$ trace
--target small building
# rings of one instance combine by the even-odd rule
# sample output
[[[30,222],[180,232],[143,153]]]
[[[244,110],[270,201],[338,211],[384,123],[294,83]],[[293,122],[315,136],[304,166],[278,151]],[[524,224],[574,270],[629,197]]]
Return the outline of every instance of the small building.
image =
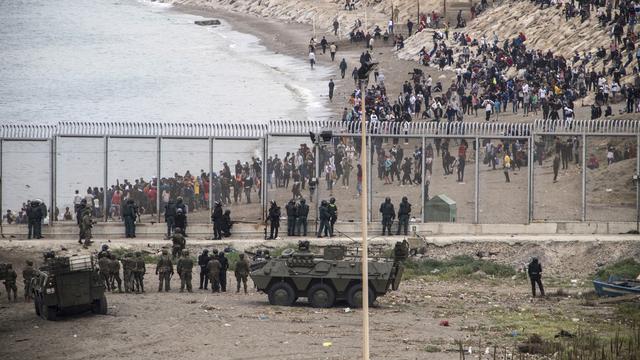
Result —
[[[456,222],[457,214],[457,206],[456,202],[444,194],[440,194],[426,201],[425,208],[425,222]]]

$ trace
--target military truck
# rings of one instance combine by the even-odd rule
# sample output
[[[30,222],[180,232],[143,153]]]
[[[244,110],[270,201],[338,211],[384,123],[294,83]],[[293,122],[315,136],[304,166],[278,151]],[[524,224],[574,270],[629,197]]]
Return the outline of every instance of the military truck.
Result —
[[[50,254],[45,257],[45,265],[37,271],[30,284],[30,289],[34,303],[36,314],[44,319],[55,321],[59,312],[78,312],[90,310],[96,314],[107,314],[107,300],[104,293],[104,284],[98,273],[95,261],[92,255],[88,255],[65,257],[56,257]]]
[[[346,300],[349,306],[356,308],[362,306],[361,259],[358,249],[349,251],[345,246],[328,246],[324,248],[322,257],[309,252],[309,241],[301,241],[298,250],[286,249],[281,256],[264,261],[260,267],[253,270],[250,275],[258,290],[267,294],[271,305],[292,306],[299,297],[306,297],[312,307],[323,308],[332,307],[337,301]],[[383,296],[388,290],[398,290],[404,268],[403,261],[407,258],[408,250],[406,242],[397,243],[392,257],[373,256],[368,263],[369,273],[369,280],[368,301],[371,306],[378,296]]]

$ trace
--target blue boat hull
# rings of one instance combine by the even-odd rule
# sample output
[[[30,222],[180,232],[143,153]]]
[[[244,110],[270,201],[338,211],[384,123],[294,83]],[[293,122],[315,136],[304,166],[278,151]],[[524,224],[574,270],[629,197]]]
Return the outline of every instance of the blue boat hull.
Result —
[[[616,281],[615,283],[602,281],[598,280],[593,280],[594,287],[597,294],[602,297],[613,297],[634,294],[640,295],[640,283],[633,281]]]

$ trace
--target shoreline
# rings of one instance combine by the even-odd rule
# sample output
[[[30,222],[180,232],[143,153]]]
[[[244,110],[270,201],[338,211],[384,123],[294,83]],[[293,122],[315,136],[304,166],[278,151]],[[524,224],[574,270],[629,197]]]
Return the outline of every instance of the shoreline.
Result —
[[[242,14],[214,5],[207,7],[174,3],[169,10],[191,15],[219,19],[227,23],[231,30],[251,35],[257,38],[259,45],[264,46],[266,50],[274,54],[279,54],[292,57],[305,63],[309,62],[305,51],[312,35],[312,27],[307,24],[284,22],[268,18],[261,18],[251,14]],[[326,93],[314,94],[314,97],[321,101],[328,111],[328,120],[337,119],[340,115],[337,108],[330,102]],[[335,79],[338,69],[324,62],[317,65],[327,68],[332,74],[328,77],[321,77],[327,84],[330,77]],[[306,106],[304,101],[298,100],[302,108]],[[337,91],[339,86],[335,86]]]

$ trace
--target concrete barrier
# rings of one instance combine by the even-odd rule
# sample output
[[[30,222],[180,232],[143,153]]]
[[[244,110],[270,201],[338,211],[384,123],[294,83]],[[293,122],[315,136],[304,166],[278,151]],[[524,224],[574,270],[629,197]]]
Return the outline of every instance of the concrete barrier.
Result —
[[[636,222],[537,222],[528,224],[471,224],[449,223],[410,223],[410,228],[415,226],[418,233],[426,236],[469,235],[477,236],[486,235],[551,235],[558,234],[595,235],[601,234],[608,235],[623,234],[636,229]],[[75,223],[69,222],[59,222],[52,225],[43,225],[43,237],[53,239],[72,239],[78,237],[78,229]],[[124,227],[122,223],[117,222],[97,223],[93,229],[94,238],[119,238],[124,237]],[[265,229],[263,225],[257,224],[235,224],[232,233],[232,238],[261,239],[265,237]],[[141,223],[136,226],[137,238],[162,238],[166,233],[166,225],[162,223]],[[343,234],[350,237],[358,237],[360,233],[360,224],[351,222],[337,222],[335,228],[337,236]],[[190,224],[187,229],[188,235],[193,238],[207,238],[212,236],[212,226],[208,224]],[[5,238],[26,239],[28,230],[26,225],[3,225],[3,234]],[[379,222],[369,223],[369,235],[373,237],[380,235],[383,228]],[[308,225],[308,237],[315,237],[315,222],[311,221]],[[280,235],[286,234],[286,221],[281,222]],[[394,233],[396,229],[396,222],[393,227]]]

